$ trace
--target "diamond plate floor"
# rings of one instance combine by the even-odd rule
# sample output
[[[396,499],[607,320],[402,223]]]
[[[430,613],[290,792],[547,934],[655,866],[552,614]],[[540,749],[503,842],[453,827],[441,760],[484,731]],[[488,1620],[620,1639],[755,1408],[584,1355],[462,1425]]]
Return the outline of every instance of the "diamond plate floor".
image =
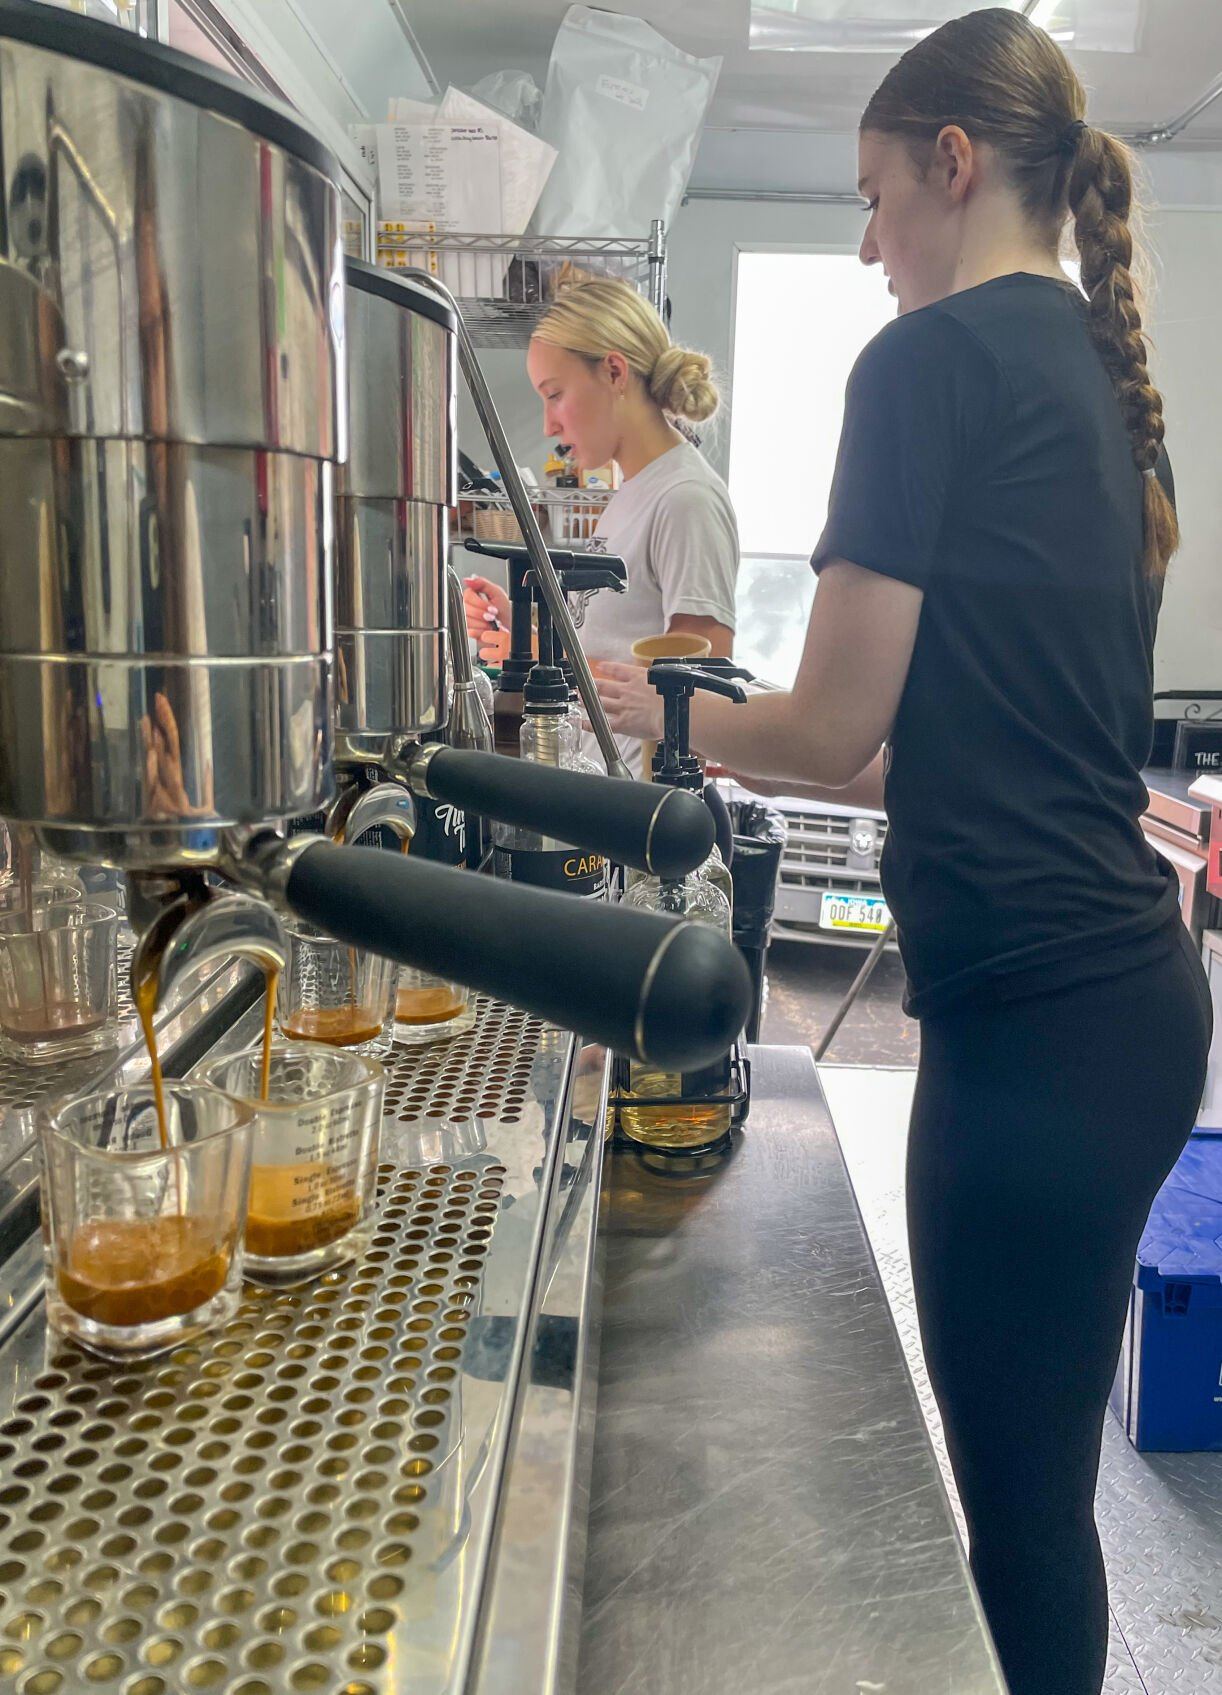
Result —
[[[1110,1414],[1105,1427],[1097,1510],[1112,1603],[1112,1628],[1104,1695],[1166,1695],[1222,1689],[1222,1454],[1142,1455],[1134,1450]],[[960,1527],[962,1523],[937,1410],[922,1361],[908,1258],[904,1206],[904,1152],[914,1071],[824,1066],[820,1075],[869,1238]]]

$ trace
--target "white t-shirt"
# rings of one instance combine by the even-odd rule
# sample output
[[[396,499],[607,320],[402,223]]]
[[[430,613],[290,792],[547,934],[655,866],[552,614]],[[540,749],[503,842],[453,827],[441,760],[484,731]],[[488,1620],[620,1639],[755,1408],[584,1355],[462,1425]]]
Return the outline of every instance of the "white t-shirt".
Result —
[[[579,635],[588,658],[632,661],[632,644],[640,638],[665,632],[676,613],[710,617],[733,630],[735,623],[735,589],[739,563],[739,546],[735,516],[727,488],[696,447],[684,442],[665,452],[624,483],[608,503],[596,527],[594,550],[622,556],[628,571],[628,592],[599,591],[588,605]],[[641,776],[640,741],[620,738],[621,751],[634,776]],[[595,737],[586,735],[582,751],[602,765]]]

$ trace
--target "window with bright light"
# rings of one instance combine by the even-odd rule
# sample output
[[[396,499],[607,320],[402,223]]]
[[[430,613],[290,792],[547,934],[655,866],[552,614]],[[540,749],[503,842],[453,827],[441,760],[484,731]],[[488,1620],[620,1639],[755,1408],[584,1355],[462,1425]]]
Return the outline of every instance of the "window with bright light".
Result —
[[[730,457],[730,485],[745,553],[809,555],[821,531],[841,427],[846,382],[861,349],[897,312],[880,267],[863,267],[855,254],[741,253],[738,262]]]
[[[737,597],[736,655],[744,665],[781,686],[790,686],[796,671],[816,582],[807,562],[823,526],[841,427],[846,382],[860,350],[897,312],[880,267],[863,268],[855,253],[744,253],[739,254],[733,373],[729,485],[737,516],[742,554]]]

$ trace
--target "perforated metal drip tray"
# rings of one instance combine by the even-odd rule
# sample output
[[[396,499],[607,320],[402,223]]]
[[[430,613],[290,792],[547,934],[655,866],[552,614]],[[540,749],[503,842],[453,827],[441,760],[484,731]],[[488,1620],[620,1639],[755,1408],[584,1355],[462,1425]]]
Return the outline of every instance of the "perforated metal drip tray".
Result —
[[[199,1690],[235,1695],[463,1691],[478,1636],[481,1595],[540,1256],[551,1163],[544,1153],[566,1099],[571,1041],[505,1008],[484,1004],[473,1033],[441,1047],[395,1051],[390,1070],[376,1234],[363,1260],[297,1290],[246,1289],[238,1316],[219,1334],[136,1367],[108,1365],[47,1335],[41,1304],[0,1353],[0,1686],[33,1695],[96,1689],[143,1695]],[[250,1033],[244,1020],[223,1045],[240,1046]]]
[[[520,1123],[532,1090],[532,1070],[538,1057],[545,1026],[525,1012],[483,996],[475,997],[476,1022],[472,1031],[455,1039],[412,1049],[397,1047],[388,1066],[386,1103],[389,1117],[403,1124],[420,1126],[467,1120],[495,1121],[508,1126]],[[548,1031],[545,1046],[548,1056],[559,1052],[558,1032]]]
[[[140,1695],[180,1689],[329,1690],[385,1669],[415,1573],[445,1557],[462,1531],[461,1504],[449,1479],[461,1410],[461,1366],[503,1188],[504,1167],[486,1162],[386,1170],[379,1231],[365,1262],[296,1292],[248,1291],[236,1319],[211,1341],[128,1371],[55,1344],[21,1351],[31,1375],[0,1429],[1,1673],[35,1692],[109,1685],[146,1672]]]

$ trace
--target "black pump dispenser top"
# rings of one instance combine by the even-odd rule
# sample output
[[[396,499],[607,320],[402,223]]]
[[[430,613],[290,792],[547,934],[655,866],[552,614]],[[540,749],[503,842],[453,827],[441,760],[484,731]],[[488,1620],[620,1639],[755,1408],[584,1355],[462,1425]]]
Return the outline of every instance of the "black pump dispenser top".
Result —
[[[567,705],[573,694],[573,680],[565,659],[553,643],[552,656],[545,658],[542,643],[542,622],[547,606],[538,587],[527,548],[519,544],[497,544],[470,538],[465,543],[467,551],[507,562],[511,609],[510,648],[503,663],[496,689],[503,694],[523,694],[525,703],[527,680],[535,668],[533,608],[539,606],[540,624],[539,663],[564,667]],[[608,587],[621,594],[627,589],[627,568],[622,559],[613,555],[586,555],[567,550],[549,549],[549,555],[565,593],[587,591]],[[539,679],[537,691],[553,686],[551,680]],[[541,691],[536,697],[536,709],[544,706]]]
[[[524,712],[566,712],[577,697],[575,675],[555,631],[548,605],[533,570],[527,570],[522,577],[522,591],[534,600],[538,642],[538,659],[528,674],[523,689]],[[561,588],[566,594],[575,590],[595,590],[609,586],[622,593],[626,587],[626,571],[621,560],[612,559],[608,564],[600,559],[596,565],[574,564],[557,565]],[[573,560],[575,555],[553,555],[558,560]]]
[[[529,672],[523,687],[523,711],[532,715],[564,715],[569,709],[570,695],[568,681],[559,658],[559,650],[547,605],[540,597],[537,604],[538,657]],[[535,575],[527,573],[527,587],[533,591]]]
[[[667,786],[686,789],[698,795],[703,793],[704,779],[700,761],[690,752],[690,702],[697,689],[717,694],[741,704],[747,700],[747,692],[735,678],[750,678],[751,673],[727,660],[703,658],[697,662],[678,659],[660,661],[649,668],[648,679],[662,697],[664,705],[664,734],[652,760],[653,780]]]

